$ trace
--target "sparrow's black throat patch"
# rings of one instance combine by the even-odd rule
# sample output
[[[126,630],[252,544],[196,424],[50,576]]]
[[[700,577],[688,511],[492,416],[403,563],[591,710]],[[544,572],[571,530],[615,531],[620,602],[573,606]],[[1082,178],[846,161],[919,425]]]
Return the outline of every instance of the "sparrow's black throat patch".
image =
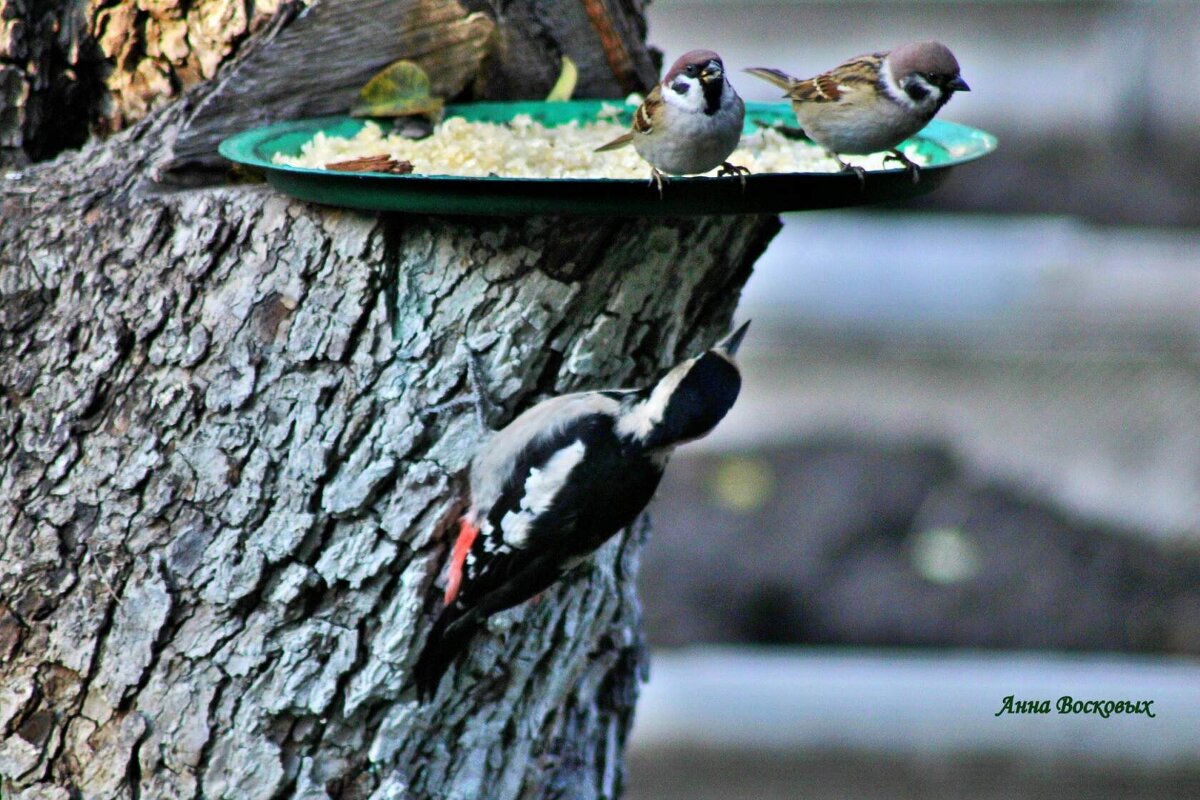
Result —
[[[714,115],[718,110],[720,106],[724,82],[723,78],[718,81],[702,82],[702,89],[705,101],[705,106],[704,113],[709,116]]]

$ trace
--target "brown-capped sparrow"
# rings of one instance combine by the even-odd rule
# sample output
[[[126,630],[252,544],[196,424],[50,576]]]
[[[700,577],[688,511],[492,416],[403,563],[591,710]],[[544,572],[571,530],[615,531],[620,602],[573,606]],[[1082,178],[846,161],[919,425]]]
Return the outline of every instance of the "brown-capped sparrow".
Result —
[[[647,95],[634,115],[631,131],[597,149],[598,152],[616,149],[632,143],[638,153],[651,167],[651,181],[657,186],[661,197],[665,174],[681,175],[703,173],[720,166],[720,175],[737,175],[744,182],[748,169],[731,164],[726,160],[739,143],[744,122],[744,104],[727,79],[722,61],[717,53],[707,50],[693,50],[680,57],[656,86]]]
[[[931,41],[903,45],[892,50],[852,58],[829,71],[806,80],[798,79],[778,70],[767,68],[753,68],[745,70],[784,89],[805,135],[828,151],[844,170],[856,172],[862,181],[863,171],[844,162],[838,154],[867,154],[886,150],[909,171],[915,183],[919,178],[919,167],[896,148],[903,141],[921,130],[957,91],[969,91],[969,85],[961,78],[959,64],[950,50],[943,44]]]

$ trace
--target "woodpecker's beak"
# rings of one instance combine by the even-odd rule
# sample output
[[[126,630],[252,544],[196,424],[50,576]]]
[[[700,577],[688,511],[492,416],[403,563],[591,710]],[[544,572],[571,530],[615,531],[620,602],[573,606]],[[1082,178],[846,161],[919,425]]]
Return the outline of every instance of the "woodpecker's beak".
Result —
[[[946,88],[956,91],[970,92],[970,86],[959,76],[955,76],[955,78],[948,83]]]
[[[721,350],[730,356],[735,356],[750,325],[750,320],[748,320],[734,331],[715,345],[713,348]]]

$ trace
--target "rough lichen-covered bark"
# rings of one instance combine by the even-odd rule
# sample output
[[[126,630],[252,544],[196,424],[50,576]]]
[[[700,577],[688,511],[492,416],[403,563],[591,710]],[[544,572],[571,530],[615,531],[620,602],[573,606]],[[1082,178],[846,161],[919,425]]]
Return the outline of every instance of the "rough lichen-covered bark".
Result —
[[[6,798],[215,798],[612,797],[618,792],[641,655],[634,583],[640,535],[624,534],[598,553],[596,568],[497,618],[429,704],[417,705],[407,677],[439,598],[434,586],[446,554],[448,531],[464,502],[463,472],[482,436],[471,412],[426,412],[466,392],[466,349],[481,353],[488,385],[507,419],[548,393],[636,381],[705,346],[726,328],[751,265],[779,223],[770,217],[633,220],[561,218],[461,219],[363,214],[296,203],[258,184],[171,192],[152,182],[153,169],[187,126],[191,105],[177,102],[109,140],[0,180],[0,792]]]
[[[11,185],[0,225],[3,358],[0,364],[0,500],[5,521],[0,572],[0,688],[0,770],[9,793],[39,786],[41,798],[74,788],[87,797],[400,797],[404,786],[416,796],[611,796],[632,706],[640,634],[632,578],[638,547],[624,538],[603,549],[596,570],[503,617],[430,706],[421,707],[402,689],[437,595],[431,588],[446,552],[446,527],[462,503],[461,474],[480,437],[470,412],[424,417],[423,410],[465,391],[465,347],[483,353],[490,387],[510,415],[549,392],[629,382],[706,345],[729,321],[742,281],[775,225],[774,219],[609,220],[537,219],[501,221],[379,217],[294,204],[262,187],[214,189],[154,197],[137,196],[128,183],[108,198],[103,187],[127,162],[94,169],[77,189],[54,180],[102,154],[93,152]]]

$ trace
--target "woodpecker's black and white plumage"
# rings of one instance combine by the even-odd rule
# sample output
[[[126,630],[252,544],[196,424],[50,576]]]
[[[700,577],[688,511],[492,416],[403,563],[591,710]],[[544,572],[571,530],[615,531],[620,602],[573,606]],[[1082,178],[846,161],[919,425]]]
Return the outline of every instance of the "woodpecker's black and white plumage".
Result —
[[[646,388],[593,391],[557,396],[535,405],[489,439],[474,458],[470,472],[470,508],[462,518],[449,565],[444,605],[414,670],[420,695],[431,696],[448,667],[488,617],[538,595],[641,514],[656,490],[671,452],[680,444],[705,436],[722,420],[737,398],[742,381],[734,357],[748,327],[746,323],[702,355],[686,360]]]

